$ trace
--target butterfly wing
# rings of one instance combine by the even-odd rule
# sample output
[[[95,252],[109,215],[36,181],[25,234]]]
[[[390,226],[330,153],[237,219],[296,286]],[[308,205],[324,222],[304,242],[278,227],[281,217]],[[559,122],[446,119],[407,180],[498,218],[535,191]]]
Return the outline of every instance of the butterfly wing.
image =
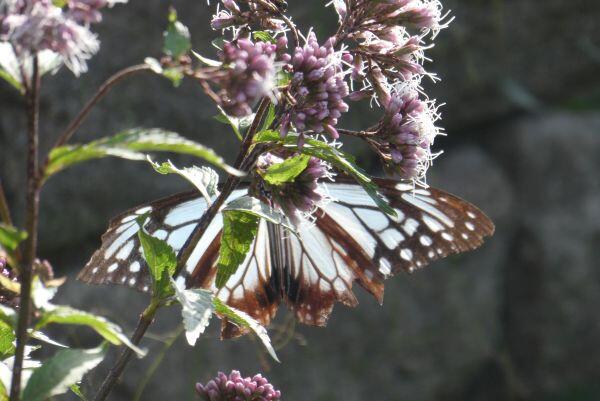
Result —
[[[150,235],[166,241],[177,253],[195,228],[207,207],[206,200],[195,192],[187,192],[159,200],[133,209],[118,216],[112,220],[107,231],[102,237],[102,245],[92,256],[90,260],[79,274],[78,279],[89,284],[120,284],[146,292],[151,288],[151,278],[143,255],[143,251],[137,234],[139,227],[135,218],[148,213],[148,219],[144,227]],[[184,278],[194,269],[215,239],[220,237],[222,226],[222,219],[219,214],[211,223],[190,257],[182,273]],[[244,194],[246,190],[237,190],[230,196],[231,200]]]
[[[352,307],[358,303],[351,289],[355,280],[381,303],[383,299],[383,280],[401,270],[411,272],[445,256],[477,248],[495,229],[486,215],[468,202],[437,189],[415,189],[411,185],[389,179],[377,179],[382,194],[397,212],[398,218],[392,218],[383,213],[359,185],[345,182],[321,184],[334,200],[316,211],[314,225],[303,225],[298,228],[298,238],[262,220],[255,239],[245,260],[223,288],[217,291],[214,285],[223,218],[217,215],[194,250],[179,280],[185,279],[188,286],[213,289],[221,300],[255,318],[263,325],[269,325],[282,299],[302,323],[324,326],[336,301]],[[145,227],[151,235],[166,240],[178,253],[206,209],[206,201],[193,192],[171,197],[137,208],[114,219],[102,239],[102,245],[79,275],[79,279],[94,284],[122,284],[148,292],[151,282],[137,235],[136,217],[148,213],[150,218]],[[244,333],[224,320],[222,335],[227,338]],[[229,200],[241,196],[247,190],[236,190]]]
[[[469,203],[443,191],[435,189],[416,189],[411,185],[392,180],[378,179],[377,183],[392,207],[396,210],[398,217],[394,219],[382,212],[367,193],[358,185],[349,183],[337,183],[325,184],[325,188],[334,201],[323,206],[316,214],[315,226],[300,229],[300,239],[291,236],[284,239],[286,253],[284,290],[286,302],[300,321],[307,324],[320,326],[325,325],[336,301],[353,307],[358,303],[352,292],[352,285],[355,280],[379,301],[383,300],[383,280],[401,270],[411,272],[428,264],[432,261],[449,255],[474,249],[482,244],[484,237],[491,235],[494,230],[493,224],[485,214]]]

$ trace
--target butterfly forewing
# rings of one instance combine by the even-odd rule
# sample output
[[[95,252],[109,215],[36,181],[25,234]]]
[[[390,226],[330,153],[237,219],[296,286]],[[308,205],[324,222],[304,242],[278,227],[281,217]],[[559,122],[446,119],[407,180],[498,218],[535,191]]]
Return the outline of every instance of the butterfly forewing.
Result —
[[[477,248],[495,229],[487,216],[471,204],[441,190],[416,188],[409,184],[387,179],[376,179],[382,194],[397,213],[397,217],[391,217],[382,212],[367,193],[358,185],[345,182],[319,184],[332,200],[316,211],[314,224],[300,224],[297,236],[262,220],[256,237],[245,260],[223,288],[216,289],[215,282],[222,224],[220,214],[215,218],[192,253],[179,280],[184,280],[189,287],[199,287],[213,290],[220,299],[232,306],[247,313],[264,325],[269,325],[282,299],[302,323],[321,326],[325,324],[336,301],[352,307],[358,304],[352,288],[355,280],[382,303],[383,297],[383,280],[401,270],[411,272],[445,256]],[[144,291],[149,289],[151,282],[137,235],[136,216],[150,213],[145,228],[151,235],[166,240],[178,253],[206,209],[206,201],[196,194],[188,193],[171,197],[137,208],[114,219],[102,239],[102,245],[79,275],[84,282],[99,284],[122,284]],[[224,338],[244,333],[224,320],[222,334]],[[246,189],[234,191],[229,200],[244,195]]]

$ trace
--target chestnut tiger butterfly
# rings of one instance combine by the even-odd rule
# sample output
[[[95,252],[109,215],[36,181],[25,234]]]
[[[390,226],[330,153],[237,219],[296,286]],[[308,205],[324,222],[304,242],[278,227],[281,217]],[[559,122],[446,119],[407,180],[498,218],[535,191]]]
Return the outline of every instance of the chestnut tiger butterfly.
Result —
[[[184,282],[189,287],[210,289],[225,303],[248,314],[266,327],[283,301],[301,323],[324,327],[336,301],[348,306],[356,306],[358,302],[352,290],[354,280],[381,303],[384,290],[383,280],[400,271],[412,272],[446,256],[475,249],[495,231],[492,221],[475,206],[453,195],[435,188],[415,188],[412,184],[390,179],[374,179],[382,195],[397,212],[395,219],[381,211],[372,199],[359,185],[344,181],[320,183],[333,200],[319,208],[314,215],[314,225],[299,225],[297,236],[272,223],[261,220],[253,243],[244,261],[221,289],[216,288],[215,281],[223,220],[221,214],[217,214],[194,249],[185,267],[175,281]],[[94,284],[119,284],[147,292],[151,287],[151,277],[146,266],[137,232],[139,228],[135,218],[146,213],[149,217],[145,226],[151,236],[164,240],[177,252],[181,249],[207,207],[206,201],[198,192],[187,192],[162,199],[133,209],[114,218],[102,239],[102,244],[77,277],[84,282]],[[223,321],[222,336],[227,338],[242,334],[236,327]],[[247,188],[234,190],[227,202],[247,194]]]

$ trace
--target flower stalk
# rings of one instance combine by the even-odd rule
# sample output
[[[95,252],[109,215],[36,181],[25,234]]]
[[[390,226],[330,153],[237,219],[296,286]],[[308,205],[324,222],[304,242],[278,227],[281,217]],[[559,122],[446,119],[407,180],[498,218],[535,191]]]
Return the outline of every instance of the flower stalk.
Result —
[[[27,180],[26,221],[26,229],[28,237],[25,243],[24,256],[20,282],[21,288],[19,311],[16,338],[16,346],[12,379],[10,393],[10,401],[20,401],[21,381],[25,346],[28,338],[27,331],[29,323],[31,299],[31,289],[33,270],[36,255],[37,245],[39,207],[39,198],[40,182],[38,174],[38,158],[39,98],[40,76],[37,56],[34,56],[33,63],[31,85],[26,94],[28,127]]]

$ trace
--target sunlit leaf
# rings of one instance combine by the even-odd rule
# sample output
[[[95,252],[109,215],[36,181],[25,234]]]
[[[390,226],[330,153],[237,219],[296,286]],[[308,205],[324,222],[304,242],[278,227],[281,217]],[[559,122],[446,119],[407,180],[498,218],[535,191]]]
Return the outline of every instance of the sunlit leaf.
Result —
[[[0,246],[9,251],[14,251],[19,245],[23,241],[27,238],[27,234],[25,231],[21,231],[14,227],[0,222]]]
[[[214,170],[207,167],[200,167],[194,166],[181,169],[177,168],[171,161],[164,162],[160,164],[153,162],[149,157],[148,160],[156,171],[161,174],[177,174],[184,178],[194,185],[206,199],[208,204],[211,204],[213,199],[218,195],[217,187],[219,179],[218,175]]]
[[[105,138],[85,144],[75,145],[68,145],[56,148],[50,153],[50,159],[46,171],[46,178],[70,166],[86,161],[110,156],[133,160],[146,160],[146,152],[160,151],[192,155],[201,158],[233,175],[243,177],[244,173],[226,164],[224,160],[211,149],[183,137],[176,133],[159,129],[147,129],[137,128],[122,132],[112,137]]]
[[[143,227],[146,216],[140,216],[137,220],[140,227],[138,234],[139,239],[143,249],[143,253],[153,279],[153,296],[159,298],[164,298],[172,295],[173,290],[170,284],[170,279],[175,272],[177,264],[177,257],[172,247],[167,242],[154,237],[148,234]]]
[[[310,156],[304,155],[300,155],[294,156],[284,160],[283,162],[271,165],[262,176],[263,179],[270,184],[275,185],[280,185],[289,182],[293,182],[307,167],[310,160]]]
[[[223,287],[227,281],[236,271],[239,266],[244,260],[256,235],[258,227],[259,219],[256,215],[244,211],[232,210],[223,212],[223,226],[221,240],[221,244],[217,266],[216,286],[219,288]]]
[[[57,306],[53,309],[43,313],[41,317],[34,327],[38,330],[50,324],[63,324],[85,326],[89,327],[95,331],[106,340],[112,344],[117,345],[125,344],[140,356],[144,356],[145,352],[131,342],[119,326],[100,316],[95,315],[88,312],[82,311],[66,306]]]
[[[11,325],[3,321],[0,321],[0,359],[5,359],[5,358],[14,354],[15,346],[14,347],[15,336],[13,328]]]
[[[294,233],[297,229],[292,225],[287,217],[280,211],[271,207],[257,198],[246,195],[233,200],[227,204],[223,211],[240,211],[250,213],[256,216],[264,219],[272,223],[281,225]]]
[[[191,347],[195,345],[197,340],[205,330],[209,323],[213,312],[213,295],[210,291],[202,289],[186,289],[183,285],[179,285],[172,279],[172,285],[175,291],[176,297],[182,307],[182,315],[186,338]]]
[[[82,349],[69,349],[58,351],[53,357],[48,360],[40,367],[33,372],[23,392],[22,401],[42,401],[56,395],[62,394],[68,391],[70,386],[80,381],[84,374],[97,366],[103,359],[107,350],[107,345],[103,345],[97,348],[84,350]]]

